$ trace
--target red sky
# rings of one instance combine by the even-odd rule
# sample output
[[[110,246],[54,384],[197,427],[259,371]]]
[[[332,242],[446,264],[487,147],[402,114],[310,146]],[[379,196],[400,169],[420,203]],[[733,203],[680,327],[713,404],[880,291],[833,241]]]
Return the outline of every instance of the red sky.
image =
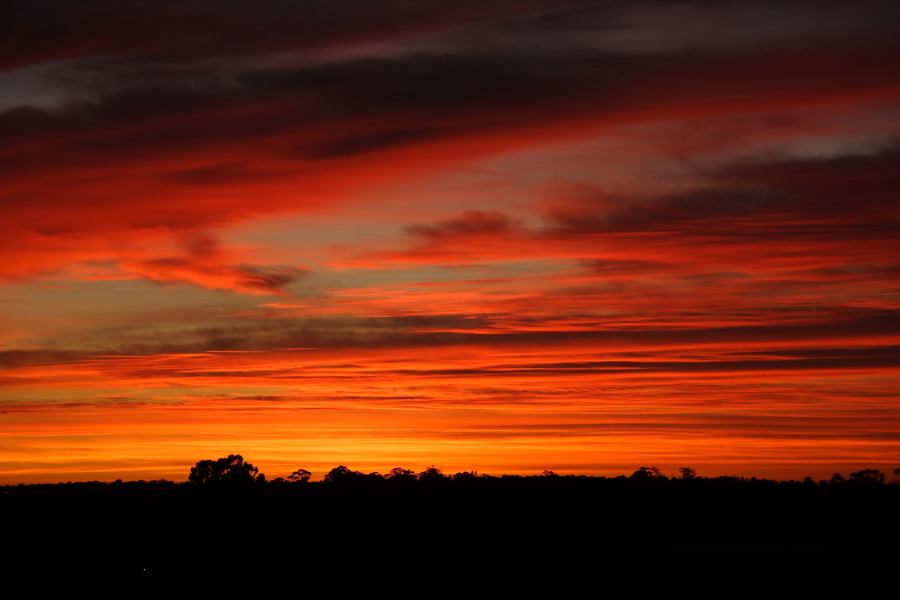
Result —
[[[339,463],[364,471],[436,465],[447,471],[619,474],[650,464],[670,473],[687,464],[702,473],[790,478],[900,465],[900,10],[895,3],[784,2],[344,2],[268,0],[224,9],[211,0],[191,0],[166,8],[151,2],[11,1],[0,14],[0,482],[184,478],[194,461],[240,452],[271,478],[304,466],[317,478]]]

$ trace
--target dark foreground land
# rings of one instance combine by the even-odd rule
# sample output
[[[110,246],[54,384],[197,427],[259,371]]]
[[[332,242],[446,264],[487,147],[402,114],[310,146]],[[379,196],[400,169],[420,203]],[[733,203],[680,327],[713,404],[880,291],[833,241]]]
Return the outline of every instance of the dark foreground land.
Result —
[[[853,597],[882,588],[895,591],[900,585],[897,533],[900,520],[900,485],[867,480],[830,483],[765,481],[730,478],[696,479],[557,477],[468,477],[423,480],[354,478],[326,483],[268,483],[205,485],[165,482],[87,483],[0,487],[4,587],[23,585],[36,598],[44,590],[90,590],[122,596],[198,593],[204,595],[273,592],[328,597],[335,593],[465,597],[475,595],[537,594],[547,597],[625,597],[682,590],[726,597],[791,592],[804,594],[838,592]]]

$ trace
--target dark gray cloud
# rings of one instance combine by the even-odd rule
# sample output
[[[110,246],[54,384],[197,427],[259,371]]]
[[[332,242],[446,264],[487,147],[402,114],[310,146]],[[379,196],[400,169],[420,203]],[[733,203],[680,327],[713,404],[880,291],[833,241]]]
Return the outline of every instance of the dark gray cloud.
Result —
[[[214,56],[307,50],[341,44],[373,42],[400,36],[449,28],[496,18],[510,11],[516,3],[507,2],[487,3],[465,0],[444,0],[360,2],[352,0],[266,0],[250,3],[233,0],[186,0],[175,2],[148,0],[87,0],[75,3],[64,0],[9,0],[0,11],[0,39],[5,47],[0,65],[8,67],[43,61],[89,57],[153,57],[172,61]],[[527,12],[532,5],[540,6],[548,2],[517,3]]]
[[[56,341],[59,349],[45,348],[0,351],[0,365],[9,367],[67,362],[75,359],[101,355],[147,355],[173,353],[274,350],[294,348],[358,349],[392,347],[409,349],[469,345],[500,347],[549,348],[588,343],[599,351],[606,348],[620,354],[632,350],[686,347],[708,344],[731,346],[790,342],[794,345],[823,342],[822,350],[783,351],[776,348],[762,356],[736,354],[733,359],[706,362],[633,360],[571,363],[548,363],[551,370],[594,369],[598,372],[664,369],[669,365],[676,370],[747,370],[767,364],[783,369],[807,369],[896,365],[898,357],[895,346],[848,349],[839,340],[877,338],[900,334],[900,310],[822,310],[818,319],[792,323],[767,323],[726,326],[665,327],[648,325],[636,330],[598,326],[589,330],[557,330],[484,333],[492,319],[459,315],[352,318],[258,318],[232,319],[226,323],[213,317],[197,325],[156,323],[152,332],[134,327],[92,331],[90,343],[76,338]],[[80,350],[64,350],[67,344]],[[527,365],[516,368],[528,372]]]
[[[626,3],[610,0],[498,0],[490,3],[473,0],[382,0],[374,3],[349,0],[260,0],[251,4],[235,0],[183,0],[179,2],[95,0],[8,0],[0,11],[0,38],[4,45],[2,66],[10,67],[44,61],[92,57],[138,57],[172,61],[226,55],[234,56],[297,51],[375,43],[426,35],[448,44],[500,47],[509,40],[521,43],[595,45],[624,52],[678,51],[690,46],[722,47],[771,43],[786,39],[896,31],[900,10],[893,2],[868,2],[851,6],[840,1],[670,2],[638,0]]]
[[[702,173],[709,182],[705,187],[657,197],[610,197],[599,187],[586,191],[582,185],[577,195],[552,202],[544,212],[550,235],[653,231],[683,232],[706,236],[718,235],[739,240],[743,238],[782,240],[792,237],[823,240],[832,239],[853,240],[868,237],[892,238],[900,229],[900,205],[897,201],[897,191],[900,187],[900,142],[896,141],[865,154],[848,154],[819,158],[773,156],[739,160]]]

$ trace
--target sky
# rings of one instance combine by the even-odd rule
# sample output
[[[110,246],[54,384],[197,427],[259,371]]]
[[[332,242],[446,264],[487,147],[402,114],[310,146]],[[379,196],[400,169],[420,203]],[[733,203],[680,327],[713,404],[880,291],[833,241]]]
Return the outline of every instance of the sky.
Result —
[[[240,453],[272,479],[306,467],[316,480],[339,463],[364,472],[435,465],[446,472],[626,474],[650,464],[670,474],[687,465],[702,474],[825,479],[833,473],[900,465],[900,3],[815,1],[695,2],[527,0],[299,1],[7,0],[0,13],[0,483],[163,478],[182,481],[195,461]]]

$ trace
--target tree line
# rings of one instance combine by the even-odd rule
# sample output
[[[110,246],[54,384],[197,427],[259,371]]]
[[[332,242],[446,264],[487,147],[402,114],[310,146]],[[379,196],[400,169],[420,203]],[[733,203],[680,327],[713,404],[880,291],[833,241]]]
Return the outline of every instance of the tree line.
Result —
[[[248,462],[239,454],[230,454],[226,458],[199,460],[190,470],[188,482],[198,485],[262,485],[269,483],[276,485],[295,484],[308,484],[311,480],[313,472],[300,467],[286,477],[278,477],[269,482],[257,467]],[[494,477],[487,475],[480,475],[475,471],[465,471],[447,475],[433,465],[418,473],[411,469],[396,467],[385,474],[377,472],[366,473],[354,470],[344,465],[339,465],[324,475],[323,482],[329,484],[382,481],[400,482],[453,480],[458,481]],[[877,469],[864,469],[851,473],[846,477],[837,472],[829,479],[816,482],[809,476],[802,481],[807,485],[833,485],[852,484],[885,485],[886,474]],[[626,478],[635,481],[663,481],[674,480],[689,481],[702,479],[692,467],[680,467],[678,477],[669,477],[653,466],[641,466]],[[562,477],[553,471],[545,470],[539,477],[551,478]],[[892,471],[895,478],[900,476],[900,467]]]

